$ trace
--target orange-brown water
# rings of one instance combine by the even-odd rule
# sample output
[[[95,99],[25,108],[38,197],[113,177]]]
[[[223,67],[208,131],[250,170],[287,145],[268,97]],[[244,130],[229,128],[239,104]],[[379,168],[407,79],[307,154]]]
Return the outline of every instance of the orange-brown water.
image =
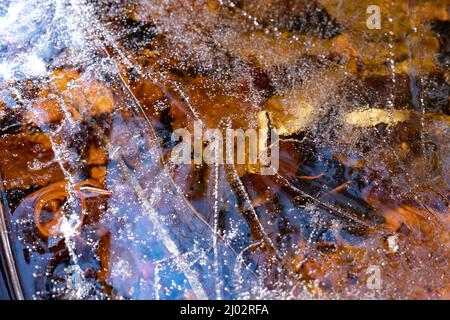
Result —
[[[54,18],[39,32],[55,36],[40,53],[46,69],[38,74],[22,67],[12,76],[0,78],[0,170],[4,227],[11,231],[9,241],[2,240],[2,267],[8,278],[3,295],[38,299],[87,298],[183,299],[198,298],[383,298],[448,298],[449,283],[448,146],[449,115],[448,104],[448,1],[296,1],[181,1],[171,0],[119,5],[85,5],[62,9],[72,13],[72,28],[60,41],[58,16],[51,5],[45,14]],[[268,116],[269,128],[280,133],[280,170],[269,177],[257,174],[249,165],[173,165],[169,156],[174,144],[169,137],[175,129],[186,128],[191,131],[196,120],[206,128],[259,128],[261,112]],[[381,29],[367,29],[367,5],[376,3],[381,9]],[[19,50],[11,41],[2,61],[17,61]]]

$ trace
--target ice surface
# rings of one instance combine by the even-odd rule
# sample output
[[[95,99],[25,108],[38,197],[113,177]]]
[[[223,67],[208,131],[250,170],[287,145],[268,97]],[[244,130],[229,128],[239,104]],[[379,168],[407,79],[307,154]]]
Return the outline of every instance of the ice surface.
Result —
[[[380,1],[391,22],[378,34],[366,30],[362,22],[345,20],[355,10],[364,12],[366,3],[340,6],[333,1],[247,1],[186,1],[166,0],[144,1],[21,0],[0,2],[0,129],[2,148],[0,171],[11,216],[18,270],[25,298],[94,299],[260,299],[441,297],[448,293],[448,104],[448,72],[437,58],[442,53],[441,38],[426,21],[449,21],[439,3],[434,9],[422,1],[412,8]],[[191,128],[196,120],[205,128],[257,128],[259,112],[268,112],[271,126],[280,133],[280,171],[272,176],[259,176],[244,165],[175,165],[166,159],[171,146],[170,132],[178,128]],[[62,181],[64,193],[46,204],[39,219],[52,221],[52,207],[60,208],[60,215],[51,237],[42,237],[36,227],[36,201]],[[374,291],[366,283],[369,266],[381,267],[385,286]]]

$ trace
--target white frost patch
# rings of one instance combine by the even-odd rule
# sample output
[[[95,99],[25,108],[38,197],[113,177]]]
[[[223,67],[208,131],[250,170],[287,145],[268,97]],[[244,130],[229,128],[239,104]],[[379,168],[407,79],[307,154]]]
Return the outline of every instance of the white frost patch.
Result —
[[[44,76],[47,70],[46,69],[46,65],[44,61],[36,55],[32,54],[25,57],[23,67],[22,65],[22,70],[24,74],[31,77]]]

